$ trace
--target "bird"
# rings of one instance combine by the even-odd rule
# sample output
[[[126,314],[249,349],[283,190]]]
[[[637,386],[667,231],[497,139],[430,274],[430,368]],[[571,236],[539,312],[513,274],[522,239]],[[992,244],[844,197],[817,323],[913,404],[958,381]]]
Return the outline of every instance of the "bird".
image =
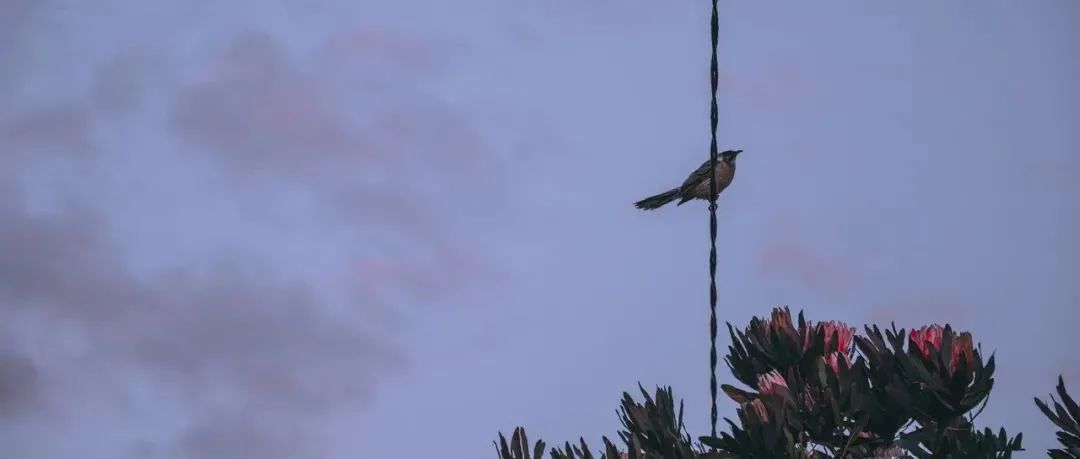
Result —
[[[709,174],[711,166],[711,158],[688,176],[681,186],[672,189],[656,195],[645,198],[635,203],[635,207],[644,210],[652,210],[657,209],[679,198],[677,206],[694,199],[710,200],[710,186],[711,178]],[[736,158],[743,150],[729,150],[721,153],[716,164],[715,175],[717,196],[730,185],[734,178],[736,166]]]

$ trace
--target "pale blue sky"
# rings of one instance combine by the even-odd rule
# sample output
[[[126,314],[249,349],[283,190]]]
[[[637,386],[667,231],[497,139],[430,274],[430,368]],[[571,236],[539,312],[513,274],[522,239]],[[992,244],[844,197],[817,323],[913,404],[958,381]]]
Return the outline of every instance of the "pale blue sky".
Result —
[[[701,202],[644,214],[632,202],[675,185],[708,155],[708,2],[593,1],[589,2],[159,1],[0,0],[0,337],[0,441],[13,458],[288,458],[493,457],[490,440],[520,424],[552,443],[616,433],[615,407],[622,391],[664,383],[686,399],[692,434],[707,432],[707,211]],[[780,3],[723,2],[721,15],[721,146],[744,149],[737,178],[720,202],[720,318],[738,324],[786,303],[815,319],[914,326],[943,321],[969,331],[998,357],[998,386],[979,423],[1025,432],[1025,444],[1036,456],[1053,442],[1052,430],[1030,401],[1051,391],[1060,372],[1080,392],[1080,363],[1070,347],[1080,314],[1078,201],[1080,86],[1080,5],[1064,0],[1028,2]]]

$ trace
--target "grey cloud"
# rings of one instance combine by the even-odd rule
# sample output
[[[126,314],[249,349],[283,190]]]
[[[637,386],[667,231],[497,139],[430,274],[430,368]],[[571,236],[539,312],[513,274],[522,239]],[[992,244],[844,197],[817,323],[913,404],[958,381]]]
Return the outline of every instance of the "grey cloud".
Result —
[[[336,320],[304,284],[277,280],[273,275],[254,268],[234,265],[217,265],[201,274],[175,276],[160,287],[157,304],[150,304],[146,319],[131,327],[139,327],[124,344],[144,366],[169,374],[173,380],[190,379],[192,390],[224,379],[236,385],[238,400],[248,399],[258,406],[294,410],[325,409],[333,403],[363,402],[369,400],[377,383],[384,377],[401,369],[404,362],[397,352],[358,326]]]
[[[68,103],[48,106],[41,106],[15,112],[6,119],[0,119],[0,145],[10,154],[24,157],[33,154],[45,153],[67,155],[84,155],[94,150],[94,144],[91,138],[92,116],[85,107],[77,104]]]
[[[162,60],[148,51],[132,50],[113,57],[98,65],[90,91],[90,95],[94,108],[105,115],[121,115],[128,114],[139,107],[145,92],[150,87],[151,79],[162,74],[164,70]]]
[[[158,276],[140,277],[133,274],[123,261],[124,256],[92,212],[84,209],[41,214],[27,208],[14,192],[0,200],[0,314],[25,319],[43,335],[72,326],[89,341],[94,360],[112,367],[128,368],[145,377],[160,394],[178,393],[194,415],[217,404],[207,393],[225,391],[232,401],[257,416],[283,412],[297,417],[335,407],[362,404],[373,396],[376,385],[404,367],[403,356],[362,327],[337,315],[302,281],[289,281],[249,260],[241,259],[193,267]],[[40,393],[46,378],[63,378],[63,373],[41,373],[29,359],[11,351],[0,354],[0,407],[4,413],[15,413],[31,395],[49,397],[50,393]],[[86,383],[109,387],[114,377],[88,367],[61,369],[77,372]]]
[[[283,50],[271,37],[263,34],[247,34],[238,38],[211,68],[207,80],[182,89],[177,95],[171,121],[181,136],[194,144],[209,147],[237,168],[284,170],[294,173],[312,172],[312,168],[324,168],[363,151],[324,95],[289,64]]]
[[[184,433],[165,457],[180,459],[194,457],[205,459],[227,459],[248,458],[287,459],[299,457],[319,457],[316,447],[307,443],[305,438],[297,434],[296,429],[288,428],[288,422],[269,423],[247,412],[247,415],[239,414],[215,414],[203,419]]]
[[[145,289],[127,274],[127,269],[113,245],[105,238],[103,222],[94,214],[82,209],[73,209],[52,213],[33,213],[28,210],[21,194],[10,192],[0,198],[0,279],[0,293],[6,301],[2,305],[8,309],[30,310],[57,318],[72,318],[81,322],[108,320],[120,315],[131,306],[132,300],[146,295]],[[6,188],[12,190],[10,183]]]
[[[32,361],[26,357],[0,348],[0,422],[7,418],[24,414],[36,407],[40,401],[38,397],[39,393],[38,370]]]
[[[35,13],[48,2],[32,0],[6,0],[0,3],[0,42],[4,43],[4,47],[0,47],[0,62],[21,62],[25,50],[24,46],[27,41],[24,35],[34,22]],[[15,86],[22,69],[15,65],[0,66],[0,102],[14,92]]]
[[[296,185],[317,194],[324,215],[356,229],[362,245],[380,247],[383,256],[410,258],[419,250],[432,268],[420,277],[431,280],[444,277],[436,272],[454,270],[450,253],[469,251],[474,258],[483,258],[476,248],[465,249],[459,242],[462,231],[478,232],[479,223],[505,215],[508,196],[502,192],[515,153],[492,146],[475,118],[429,89],[425,82],[446,72],[445,47],[406,39],[389,31],[360,29],[333,35],[313,51],[313,61],[291,55],[271,36],[256,33],[240,34],[205,70],[202,76],[179,90],[170,109],[170,126],[186,144],[209,156],[253,190]],[[445,291],[417,287],[414,292]],[[392,86],[379,78],[396,78]],[[516,148],[530,144],[517,138]]]
[[[372,196],[378,199],[476,193],[476,186],[493,185],[502,170],[504,155],[488,144],[475,119],[421,84],[447,64],[431,56],[443,48],[428,49],[385,32],[360,30],[327,40],[314,54],[320,58],[304,66],[300,59],[289,56],[273,38],[264,34],[243,34],[235,39],[201,78],[178,92],[170,115],[174,130],[189,144],[206,149],[237,173],[266,173],[301,179],[321,189],[356,187],[351,191],[373,189],[394,190],[394,196]],[[390,86],[366,79],[372,75],[395,79]]]
[[[171,127],[192,145],[204,148],[238,181],[230,199],[261,187],[300,182],[327,200],[330,212],[355,229],[357,244],[341,248],[356,255],[355,269],[344,274],[353,295],[347,308],[329,304],[325,294],[303,279],[285,277],[276,267],[249,253],[230,253],[156,273],[141,272],[130,263],[131,249],[112,232],[114,223],[103,208],[71,204],[47,210],[30,207],[28,172],[45,158],[80,162],[91,158],[101,170],[122,166],[94,135],[97,128],[119,126],[125,119],[106,115],[128,114],[141,108],[142,82],[164,67],[140,54],[124,54],[99,65],[85,98],[25,107],[0,119],[1,146],[20,155],[0,158],[5,174],[0,175],[0,313],[26,326],[17,333],[0,332],[0,411],[14,423],[47,404],[56,408],[45,415],[68,417],[88,398],[118,401],[116,417],[141,425],[137,411],[126,412],[124,385],[134,380],[147,385],[161,408],[189,421],[172,441],[147,440],[148,451],[168,457],[238,457],[262,451],[261,457],[306,457],[315,428],[297,426],[338,410],[365,407],[381,384],[407,368],[407,358],[364,320],[405,295],[429,304],[476,281],[472,276],[493,269],[483,253],[455,240],[463,219],[441,220],[467,206],[432,206],[425,197],[440,195],[451,201],[474,202],[484,194],[471,176],[494,155],[466,116],[438,99],[405,100],[402,107],[426,106],[431,112],[415,118],[407,108],[379,107],[357,122],[326,89],[267,36],[248,35],[236,40],[222,58],[209,66],[209,78],[178,89],[171,112]],[[408,55],[400,65],[423,67],[424,53],[373,41],[357,49],[386,48],[382,61],[393,62],[394,51]],[[51,340],[28,342],[25,336],[71,335],[87,346],[74,357]],[[96,194],[110,187],[105,175],[95,175],[71,189]],[[390,177],[390,181],[351,180],[353,166]],[[376,241],[379,236],[396,241],[401,251],[370,255],[365,248],[396,246]],[[411,179],[423,163],[441,163],[444,171],[428,170],[421,174],[431,187]],[[391,259],[394,266],[376,273],[366,268]],[[79,390],[65,392],[76,374]],[[21,450],[42,450],[29,442]],[[426,151],[446,152],[433,158]],[[96,205],[92,198],[75,201]]]

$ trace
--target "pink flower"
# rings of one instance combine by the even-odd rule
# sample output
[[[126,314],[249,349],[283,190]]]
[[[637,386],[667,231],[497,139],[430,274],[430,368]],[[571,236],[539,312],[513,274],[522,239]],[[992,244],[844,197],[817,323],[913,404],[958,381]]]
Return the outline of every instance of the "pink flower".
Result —
[[[758,376],[757,387],[762,394],[777,395],[787,392],[788,386],[784,378],[775,370]]]
[[[909,336],[910,341],[919,351],[923,357],[929,359],[932,352],[939,350],[941,347],[944,329],[938,325],[933,325],[923,327],[918,330],[912,330]]]
[[[975,355],[972,335],[968,332],[954,334],[949,330],[952,337],[952,346],[948,370],[951,374],[958,370],[961,355],[965,362],[965,370],[970,377],[974,372]],[[923,327],[918,330],[912,330],[909,337],[912,344],[924,358],[931,359],[933,354],[940,351],[945,337],[945,329],[937,325]]]
[[[855,329],[848,326],[842,322],[836,321],[819,322],[817,326],[819,333],[823,333],[825,338],[825,351],[829,352],[833,350],[830,346],[834,339],[837,339],[835,352],[846,353],[850,351]]]
[[[845,368],[850,368],[851,364],[850,358],[846,354],[838,352],[833,352],[824,357],[825,362],[835,373],[839,374],[839,367],[842,361]]]

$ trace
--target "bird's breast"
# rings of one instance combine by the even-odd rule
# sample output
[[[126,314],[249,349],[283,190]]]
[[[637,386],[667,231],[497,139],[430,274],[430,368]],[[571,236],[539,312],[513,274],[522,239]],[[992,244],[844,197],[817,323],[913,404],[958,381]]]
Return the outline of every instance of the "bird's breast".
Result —
[[[734,167],[730,165],[725,164],[724,167],[718,167],[715,172],[715,178],[717,182],[718,191],[724,189],[732,182],[734,175]]]

